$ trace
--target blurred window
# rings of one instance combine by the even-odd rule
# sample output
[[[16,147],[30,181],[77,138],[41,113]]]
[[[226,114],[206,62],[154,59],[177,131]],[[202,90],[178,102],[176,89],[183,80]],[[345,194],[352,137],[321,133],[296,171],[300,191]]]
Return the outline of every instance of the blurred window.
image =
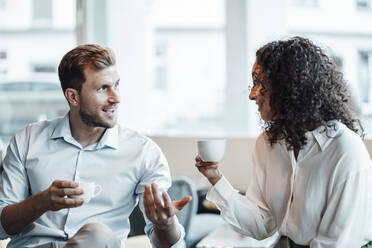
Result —
[[[123,10],[121,6],[133,6],[131,0],[95,1],[78,0],[87,15],[77,15],[76,0],[30,0],[30,4],[22,4],[24,0],[0,0],[0,75],[8,77],[29,77],[35,74],[50,74],[56,76],[56,66],[64,54],[76,45],[76,29],[79,36],[95,39],[88,42],[108,42],[102,45],[121,47],[126,44],[132,48],[134,42],[140,43],[135,49],[146,47],[140,54],[146,61],[140,71],[148,71],[146,65],[151,64],[150,82],[136,82],[134,87],[141,95],[134,97],[137,102],[141,97],[141,111],[135,108],[129,109],[125,116],[147,123],[143,131],[150,135],[207,136],[251,136],[259,133],[257,108],[253,101],[248,101],[247,87],[250,81],[251,68],[255,58],[255,51],[264,44],[270,41],[297,35],[307,37],[323,47],[336,61],[362,110],[359,114],[367,130],[367,137],[372,137],[372,56],[372,12],[355,10],[371,10],[371,0],[356,0],[346,4],[331,4],[326,1],[312,0],[268,1],[254,0],[167,0],[141,1],[149,6],[151,17],[138,25],[152,28],[151,39],[144,39],[145,35],[131,36],[121,33],[123,23],[117,23]],[[29,85],[18,86],[13,79],[14,86],[2,86],[0,102],[0,137],[6,139],[25,124],[44,118],[52,118],[63,113],[67,108],[62,92],[52,94],[40,84],[36,93],[24,98],[11,94],[14,102],[2,96],[8,97],[4,92],[14,89],[21,93],[32,91]],[[80,25],[93,14],[97,18],[84,30],[76,26],[75,16],[81,16]],[[105,15],[102,6],[105,2],[108,7],[112,4],[119,7]],[[48,28],[29,32],[35,25]],[[121,54],[119,49],[117,62],[125,60],[118,56],[132,56]],[[58,87],[58,78],[53,81],[52,87]],[[90,10],[91,3],[98,5],[97,9]],[[0,82],[8,82],[0,77]],[[29,105],[36,109],[28,110]],[[131,20],[129,14],[125,20]]]
[[[65,115],[69,109],[60,86],[57,73],[57,65],[66,52],[76,45],[75,21],[75,8],[76,0],[0,0],[0,38],[0,135],[0,139],[6,144],[14,133],[28,124],[37,121]]]
[[[8,67],[7,63],[7,59],[8,55],[6,50],[4,50],[0,49],[0,75],[6,75],[7,73]]]
[[[52,22],[52,5],[53,1],[51,0],[33,0],[32,13],[33,21],[33,25],[40,26],[51,26]]]
[[[356,5],[358,10],[371,10],[372,6],[372,1],[370,0],[356,0]]]
[[[8,0],[0,0],[0,9],[3,8],[5,8]]]
[[[33,63],[32,65],[31,63],[32,71],[32,72],[37,73],[57,73],[57,66],[54,64],[43,64]]]
[[[221,128],[220,122],[225,109],[224,99],[225,79],[225,8],[223,0],[207,0],[203,1],[191,0],[187,1],[181,0],[156,0],[153,5],[152,14],[152,24],[154,32],[153,55],[153,84],[148,107],[157,109],[148,113],[151,123],[150,133],[160,135],[182,135],[193,134],[197,131],[203,133],[212,133],[214,128]]]
[[[7,59],[7,55],[6,51],[0,51],[0,60],[6,60]]]
[[[359,89],[361,93],[361,99],[364,104],[372,104],[372,89],[371,85],[372,63],[372,52],[361,51],[360,53],[359,51],[359,78],[360,76],[359,83]]]
[[[59,84],[57,83],[36,82],[22,81],[13,81],[15,82],[0,83],[0,91],[7,92],[32,92],[51,91],[55,91],[60,92],[61,88]]]
[[[292,4],[295,6],[302,7],[309,7],[313,8],[314,7],[318,7],[318,0],[292,0]]]

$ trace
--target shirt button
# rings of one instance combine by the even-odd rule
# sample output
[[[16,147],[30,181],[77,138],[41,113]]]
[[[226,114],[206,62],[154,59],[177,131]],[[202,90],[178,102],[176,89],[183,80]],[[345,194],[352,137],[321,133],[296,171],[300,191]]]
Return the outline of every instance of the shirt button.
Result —
[[[76,171],[76,173],[75,178],[77,182],[80,178],[80,176],[79,171]]]

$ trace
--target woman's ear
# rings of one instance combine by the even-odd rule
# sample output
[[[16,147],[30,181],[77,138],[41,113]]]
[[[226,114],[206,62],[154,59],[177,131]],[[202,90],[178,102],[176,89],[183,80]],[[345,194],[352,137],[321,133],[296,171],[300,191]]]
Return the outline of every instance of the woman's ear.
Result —
[[[79,94],[77,90],[72,88],[67,88],[65,91],[65,96],[67,100],[71,106],[78,106],[79,104]]]

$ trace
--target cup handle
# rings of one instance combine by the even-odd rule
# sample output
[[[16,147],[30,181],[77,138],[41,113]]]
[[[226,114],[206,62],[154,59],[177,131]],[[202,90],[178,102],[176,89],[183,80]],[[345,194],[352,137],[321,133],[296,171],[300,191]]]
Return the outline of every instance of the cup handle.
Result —
[[[102,186],[98,184],[96,184],[95,189],[93,196],[94,197],[95,197],[100,194],[102,190]]]

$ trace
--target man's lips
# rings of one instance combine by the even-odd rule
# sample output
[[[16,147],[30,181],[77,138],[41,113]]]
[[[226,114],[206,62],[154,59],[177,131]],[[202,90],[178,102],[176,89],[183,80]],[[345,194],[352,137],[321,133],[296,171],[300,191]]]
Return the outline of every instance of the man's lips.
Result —
[[[107,113],[111,114],[115,113],[117,109],[115,108],[103,108],[102,111]]]

